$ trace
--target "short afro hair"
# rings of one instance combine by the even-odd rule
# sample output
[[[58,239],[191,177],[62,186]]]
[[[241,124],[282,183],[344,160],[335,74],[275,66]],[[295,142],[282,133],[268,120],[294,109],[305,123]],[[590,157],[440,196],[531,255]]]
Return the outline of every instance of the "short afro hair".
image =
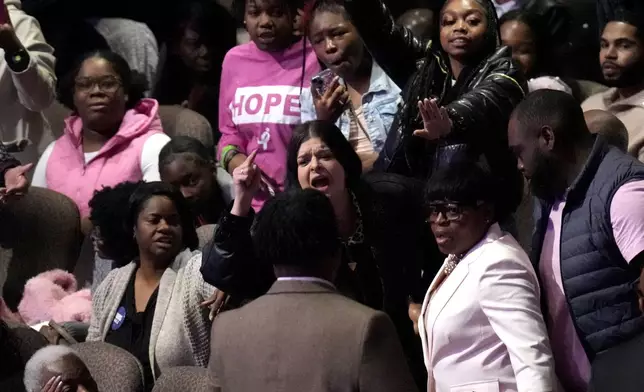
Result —
[[[102,245],[101,251],[119,267],[126,265],[136,257],[137,251],[136,245],[132,240],[132,236],[131,227],[126,227],[126,221],[128,217],[128,206],[129,200],[135,190],[142,182],[124,182],[112,187],[106,187],[96,192],[89,203],[90,211],[90,220],[94,226],[98,228]]]
[[[315,269],[339,253],[341,244],[334,211],[328,197],[318,191],[311,189],[292,189],[278,195],[267,202],[259,213],[253,227],[252,237],[255,251],[260,262],[270,265],[278,265],[296,267],[300,267],[304,270]]]

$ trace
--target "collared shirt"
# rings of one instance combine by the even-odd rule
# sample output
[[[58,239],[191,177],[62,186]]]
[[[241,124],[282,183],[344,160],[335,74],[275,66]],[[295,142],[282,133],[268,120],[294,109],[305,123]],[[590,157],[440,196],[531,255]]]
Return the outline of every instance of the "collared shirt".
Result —
[[[604,92],[592,96],[585,100],[582,105],[582,110],[587,111],[597,109],[607,111],[611,113],[624,123],[628,133],[628,154],[634,156],[644,163],[644,90],[628,98],[620,99],[617,88],[612,88]]]
[[[362,97],[361,107],[367,127],[366,131],[375,151],[379,153],[384,146],[389,131],[402,101],[401,90],[387,75],[374,60],[372,67],[369,89]],[[315,120],[317,116],[310,89],[303,89],[301,97],[301,122]],[[335,124],[349,140],[352,118],[349,110],[345,110]]]
[[[563,386],[570,392],[586,392],[590,378],[591,366],[575,328],[564,290],[561,269],[560,251],[563,213],[566,199],[555,202],[550,212],[548,226],[543,241],[539,265],[540,280],[546,297],[548,313],[543,315],[546,317],[557,374]],[[615,242],[625,260],[630,263],[644,248],[644,181],[633,181],[623,185],[616,191],[610,204],[610,215]]]
[[[336,289],[335,285],[331,282],[327,280],[321,278],[313,277],[280,277],[276,279],[278,280],[276,281],[296,281],[315,282],[323,284],[323,285],[333,287],[331,288]]]

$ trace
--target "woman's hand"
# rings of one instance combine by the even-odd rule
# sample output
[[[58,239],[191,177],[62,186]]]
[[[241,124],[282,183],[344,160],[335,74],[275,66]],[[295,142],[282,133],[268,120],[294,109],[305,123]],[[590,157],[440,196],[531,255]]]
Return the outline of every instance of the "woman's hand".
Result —
[[[257,149],[249,155],[243,163],[234,169],[232,173],[235,196],[233,206],[230,213],[237,216],[247,216],[251,206],[252,200],[258,191],[261,185],[261,172],[259,168],[254,162],[257,153]]]
[[[350,99],[346,87],[341,84],[337,75],[326,90],[322,96],[313,86],[311,91],[318,120],[324,120],[332,122],[336,122],[344,110],[345,110]]]
[[[410,319],[413,323],[414,332],[418,335],[419,333],[418,324],[421,310],[422,306],[421,304],[413,303],[409,303],[408,310],[408,315]]]
[[[8,201],[20,198],[28,191],[29,183],[25,175],[34,165],[30,163],[30,164],[14,167],[7,170],[4,175],[5,188],[0,188],[0,202],[4,203]]]
[[[62,376],[58,375],[57,376],[51,377],[43,387],[40,392],[62,392],[65,385],[62,380]]]
[[[202,308],[210,308],[210,320],[214,319],[217,314],[220,313],[224,306],[228,301],[230,297],[228,294],[216,288],[211,297],[201,303],[200,306]]]
[[[431,141],[436,140],[447,135],[451,130],[452,124],[446,109],[443,107],[439,107],[436,99],[425,99],[418,102],[418,107],[423,120],[424,129],[414,131],[414,135]]]

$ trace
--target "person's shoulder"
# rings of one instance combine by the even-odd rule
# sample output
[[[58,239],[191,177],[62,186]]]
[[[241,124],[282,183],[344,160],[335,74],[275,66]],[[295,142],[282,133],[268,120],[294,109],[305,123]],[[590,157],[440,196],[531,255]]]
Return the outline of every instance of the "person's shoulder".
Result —
[[[234,65],[230,63],[234,63],[252,56],[255,48],[254,43],[250,42],[235,46],[229,50],[226,54],[224,58],[222,67],[229,66],[229,67]]]
[[[482,274],[486,274],[493,270],[502,270],[500,269],[533,271],[533,267],[528,255],[525,251],[511,234],[503,232],[502,235],[492,240],[488,239],[484,239],[480,249],[480,257],[476,258],[476,261],[472,263],[474,270]]]
[[[363,175],[362,180],[368,189],[378,194],[385,195],[391,194],[396,195],[401,195],[407,193],[416,193],[422,191],[423,185],[419,180],[392,173],[371,172]]]
[[[605,97],[611,94],[611,88],[609,90],[598,92],[589,96],[583,101],[581,105],[583,111],[594,110],[606,110]]]

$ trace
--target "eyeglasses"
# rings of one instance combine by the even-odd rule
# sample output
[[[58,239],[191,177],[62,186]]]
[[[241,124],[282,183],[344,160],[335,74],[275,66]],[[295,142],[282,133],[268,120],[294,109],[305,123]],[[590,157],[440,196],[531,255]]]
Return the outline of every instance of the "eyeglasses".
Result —
[[[115,77],[107,76],[108,77],[93,78],[87,77],[79,78],[75,80],[75,87],[76,91],[85,93],[90,91],[95,87],[93,86],[98,86],[99,90],[106,93],[115,93],[122,85],[121,80]]]
[[[483,201],[478,201],[472,205],[463,203],[445,201],[447,202],[435,202],[429,203],[428,210],[428,216],[427,221],[430,223],[434,223],[438,221],[440,215],[442,214],[447,221],[460,221],[463,217],[465,209],[470,208],[477,208],[483,204]]]

